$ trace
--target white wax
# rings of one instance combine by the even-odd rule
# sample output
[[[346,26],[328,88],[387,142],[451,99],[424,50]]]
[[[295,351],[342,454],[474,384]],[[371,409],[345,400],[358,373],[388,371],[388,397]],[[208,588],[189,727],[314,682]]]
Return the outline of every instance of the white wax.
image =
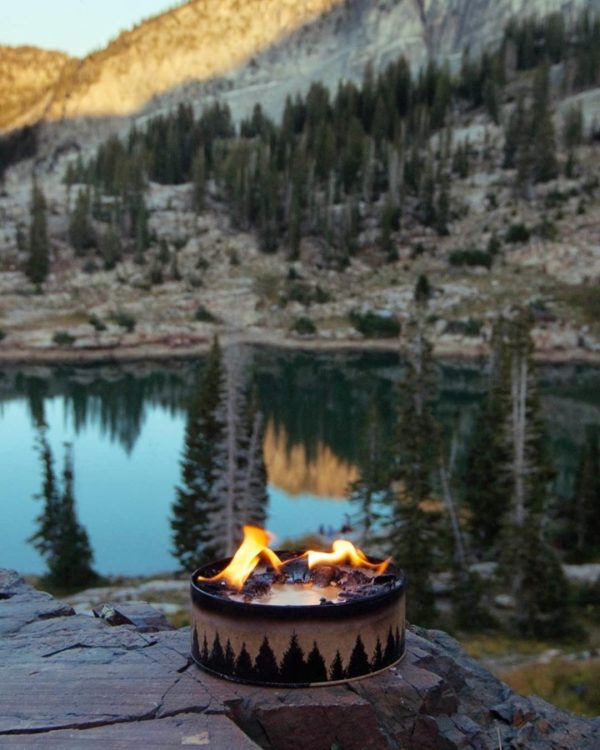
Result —
[[[339,597],[340,587],[333,585],[320,587],[311,582],[305,583],[274,583],[266,594],[253,596],[250,602],[254,604],[285,606],[312,606],[319,605],[322,599],[335,603],[346,601]],[[229,595],[232,600],[242,602],[247,601],[242,593]],[[378,574],[374,570],[360,568],[361,572],[370,578]],[[260,566],[254,571],[259,575],[265,571],[266,567]],[[354,569],[350,566],[339,566],[342,571],[348,572]]]

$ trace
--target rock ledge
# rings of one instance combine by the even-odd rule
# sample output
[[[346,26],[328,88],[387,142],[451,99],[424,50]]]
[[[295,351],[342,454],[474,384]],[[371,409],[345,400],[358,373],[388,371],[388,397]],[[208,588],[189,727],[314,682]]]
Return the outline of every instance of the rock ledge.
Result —
[[[594,750],[600,747],[600,721],[589,721],[557,709],[537,698],[521,698],[462,651],[458,643],[442,632],[410,629],[407,655],[402,664],[380,675],[343,686],[294,690],[275,690],[232,684],[204,674],[189,661],[189,629],[162,629],[159,613],[148,629],[148,604],[129,613],[128,624],[111,625],[109,620],[75,614],[71,608],[28,586],[14,571],[0,570],[0,749],[44,747],[66,749],[96,747],[98,743],[109,749],[139,747],[169,749],[186,745],[240,750],[262,748],[269,750],[331,750],[332,746],[344,750],[496,750],[502,748],[537,750]],[[143,625],[135,624],[141,610]]]

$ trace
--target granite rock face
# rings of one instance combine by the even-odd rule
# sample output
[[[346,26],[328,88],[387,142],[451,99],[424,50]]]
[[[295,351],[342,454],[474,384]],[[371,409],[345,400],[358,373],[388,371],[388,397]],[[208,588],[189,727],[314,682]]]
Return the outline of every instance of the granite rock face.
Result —
[[[538,699],[518,696],[463,652],[457,642],[442,632],[411,629],[408,636],[408,652],[404,662],[382,674],[344,686],[294,690],[278,690],[238,685],[208,676],[189,662],[189,630],[160,629],[161,617],[153,620],[153,632],[142,632],[133,624],[112,625],[105,619],[75,614],[71,608],[29,587],[15,572],[0,570],[0,748],[128,748],[134,746],[169,749],[187,745],[236,750],[263,748],[270,750],[331,750],[332,746],[345,750],[496,750],[500,746],[517,750],[594,750],[600,747],[600,725],[559,710]],[[141,623],[147,622],[147,604]]]

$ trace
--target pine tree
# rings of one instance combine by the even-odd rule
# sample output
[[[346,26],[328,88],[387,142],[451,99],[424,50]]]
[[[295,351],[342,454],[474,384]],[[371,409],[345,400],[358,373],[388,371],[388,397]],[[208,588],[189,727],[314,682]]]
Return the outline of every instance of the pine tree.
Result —
[[[235,663],[235,654],[232,647],[230,640],[228,638],[226,645],[224,657],[225,661],[225,670],[227,674],[233,674]]]
[[[104,263],[105,270],[112,270],[122,258],[122,246],[120,236],[114,226],[110,226],[104,234],[100,235],[99,244],[100,253]]]
[[[204,210],[205,203],[206,183],[206,161],[203,146],[198,151],[192,165],[192,179],[193,191],[192,202],[194,211],[198,214]]]
[[[244,642],[235,663],[235,675],[241,679],[250,680],[254,679],[256,677],[251,658],[246,648],[246,644]]]
[[[265,636],[262,643],[255,661],[255,673],[258,679],[263,682],[269,682],[274,683],[279,680],[279,670],[275,656],[271,648],[267,637]]]
[[[397,660],[399,656],[397,644],[391,629],[390,627],[389,629],[386,641],[386,645],[383,656],[383,665],[388,666],[393,663]]]
[[[330,671],[329,673],[331,681],[336,681],[343,680],[346,675],[341,656],[340,652],[338,650],[330,667]]]
[[[412,593],[408,600],[408,616],[411,621],[426,624],[431,622],[434,616],[434,600],[430,577],[432,567],[431,536],[428,518],[421,505],[432,494],[432,473],[438,466],[438,427],[431,411],[433,396],[433,366],[431,346],[425,335],[425,319],[430,290],[428,279],[422,275],[415,286],[415,311],[410,324],[410,339],[405,380],[403,384],[396,431],[395,460],[393,468],[394,486],[389,496],[391,515],[389,532],[390,552],[406,572]]]
[[[600,458],[598,430],[590,427],[586,431],[585,442],[582,450],[577,472],[571,508],[570,526],[573,530],[574,544],[579,559],[584,559],[586,555],[600,546]]]
[[[543,429],[536,380],[532,362],[532,345],[529,333],[530,318],[523,312],[512,321],[508,341],[510,364],[510,389],[511,407],[503,432],[510,452],[510,461],[506,469],[511,479],[512,491],[510,514],[506,518],[503,532],[505,539],[503,561],[505,572],[511,584],[515,603],[515,626],[520,633],[527,636],[544,637],[566,635],[571,629],[568,585],[558,559],[544,538],[542,521],[546,508],[546,498],[551,474],[545,458]]]
[[[209,668],[216,672],[221,673],[225,671],[226,664],[225,653],[221,644],[219,634],[216,633],[209,656],[208,663]]]
[[[313,644],[313,649],[308,653],[306,669],[307,680],[311,683],[323,682],[327,681],[327,672],[326,665],[315,640]]]
[[[46,210],[46,201],[42,190],[34,180],[32,187],[31,196],[29,239],[28,246],[28,258],[26,262],[25,272],[30,280],[39,289],[48,275],[50,263],[49,243],[47,233]]]
[[[369,660],[360,636],[358,634],[354,648],[351,655],[347,671],[347,677],[357,677],[369,673],[370,669]]]
[[[303,651],[298,642],[297,636],[295,633],[291,636],[288,648],[284,654],[280,668],[281,678],[283,682],[300,683],[308,682],[307,673],[307,669]]]
[[[542,66],[536,74],[534,85],[534,97],[532,115],[532,131],[531,135],[533,146],[533,177],[535,182],[546,182],[558,176],[558,170],[556,154],[556,142],[550,106],[549,79],[549,71],[547,66]]]
[[[360,531],[362,543],[368,545],[377,534],[377,528],[382,516],[381,503],[389,484],[388,468],[389,464],[389,448],[382,429],[382,417],[379,413],[376,401],[373,400],[367,412],[366,424],[361,431],[364,442],[361,452],[360,467],[360,477],[351,486],[351,492],[349,500],[356,509],[354,516],[356,525]]]
[[[376,645],[371,662],[371,671],[375,672],[379,671],[384,668],[384,659],[382,646],[379,637],[377,637]]]
[[[468,448],[463,476],[464,500],[470,511],[470,533],[478,553],[489,556],[495,547],[504,517],[508,510],[507,498],[510,492],[509,478],[505,470],[509,458],[507,445],[498,426],[506,423],[509,410],[509,362],[506,344],[507,322],[501,317],[494,325],[492,334],[487,393],[476,417],[472,432],[472,440]]]
[[[48,567],[46,579],[51,585],[69,589],[83,588],[96,582],[98,577],[92,567],[93,554],[87,533],[77,519],[73,486],[74,475],[72,453],[72,448],[68,443],[65,447],[65,459],[61,494],[54,474],[52,453],[43,430],[39,438],[38,448],[44,467],[43,497],[45,502],[44,510],[38,519],[38,531],[29,539],[46,560]]]
[[[230,347],[225,354],[224,371],[216,414],[223,427],[222,439],[215,444],[215,457],[216,477],[212,490],[213,503],[207,530],[213,542],[221,547],[225,554],[233,554],[242,536],[242,526],[247,523],[259,525],[264,522],[268,498],[266,473],[263,454],[264,420],[256,405],[256,400],[248,394],[248,378],[250,363],[248,350],[242,347]]]
[[[90,193],[89,188],[78,192],[75,206],[70,218],[69,229],[69,240],[75,251],[75,254],[79,256],[84,255],[86,250],[96,246],[96,239],[94,230],[90,220]]]
[[[214,486],[217,480],[218,469],[216,455],[216,445],[223,440],[224,426],[217,411],[219,406],[224,376],[221,351],[218,339],[215,337],[208,359],[198,381],[193,399],[189,407],[186,429],[184,454],[182,462],[182,484],[177,490],[177,498],[173,508],[171,525],[173,532],[174,552],[182,567],[189,570],[216,557],[222,550],[220,545],[215,543],[209,530],[210,515],[215,512]]]
[[[201,662],[206,665],[208,665],[209,659],[209,655],[208,644],[207,639],[205,634],[203,637],[203,643],[202,650],[200,653]]]

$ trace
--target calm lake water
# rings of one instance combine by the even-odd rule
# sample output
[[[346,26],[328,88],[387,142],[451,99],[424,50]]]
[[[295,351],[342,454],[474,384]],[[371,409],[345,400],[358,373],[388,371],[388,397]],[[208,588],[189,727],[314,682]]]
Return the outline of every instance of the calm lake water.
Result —
[[[42,502],[34,499],[41,486],[41,464],[35,449],[37,425],[45,419],[57,473],[61,471],[65,441],[74,444],[75,488],[79,516],[88,531],[94,549],[96,569],[103,574],[149,574],[177,569],[171,553],[169,514],[180,472],[187,404],[201,363],[192,363],[8,369],[0,370],[0,567],[13,567],[24,573],[41,573],[44,564],[26,539],[33,533]],[[260,404],[267,421],[264,449],[269,478],[268,526],[280,540],[316,531],[320,525],[337,531],[352,510],[345,497],[348,484],[359,475],[366,421],[375,409],[385,434],[393,437],[393,402],[404,372],[397,356],[379,353],[289,354],[260,348],[254,355]],[[600,368],[566,366],[539,369],[551,456],[557,473],[556,491],[564,496],[570,493],[586,424],[600,424]],[[457,429],[466,440],[485,387],[485,370],[478,365],[438,364],[438,416],[449,429]]]

